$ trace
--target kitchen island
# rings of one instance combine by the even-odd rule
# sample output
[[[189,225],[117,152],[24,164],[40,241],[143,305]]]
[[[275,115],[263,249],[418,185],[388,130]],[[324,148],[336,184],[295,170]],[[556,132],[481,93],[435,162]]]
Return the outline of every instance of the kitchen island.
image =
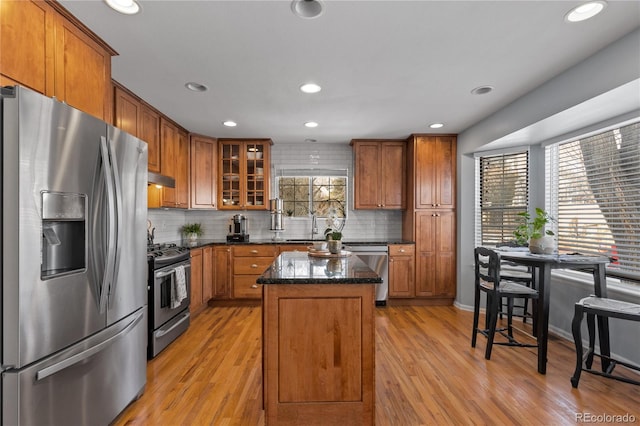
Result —
[[[382,279],[355,255],[327,258],[309,256],[306,252],[283,252],[256,282],[263,285],[263,394],[266,424],[291,425],[315,425],[325,424],[374,425],[374,379],[375,331],[374,327],[375,285],[381,283]]]

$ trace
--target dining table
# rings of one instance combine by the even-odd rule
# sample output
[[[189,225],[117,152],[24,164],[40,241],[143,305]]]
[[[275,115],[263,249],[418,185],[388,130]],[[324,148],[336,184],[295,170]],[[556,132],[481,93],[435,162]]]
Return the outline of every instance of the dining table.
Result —
[[[535,286],[539,292],[538,299],[538,307],[535,311],[535,324],[534,331],[538,344],[538,373],[546,374],[550,298],[551,294],[551,270],[556,269],[563,269],[578,270],[592,274],[594,283],[594,294],[599,297],[607,297],[605,266],[610,261],[608,257],[576,254],[535,254],[528,251],[515,251],[511,248],[496,248],[502,260],[533,268]],[[607,357],[610,353],[608,319],[604,317],[598,317],[598,331],[601,353]],[[603,357],[603,372],[608,366],[608,361]]]

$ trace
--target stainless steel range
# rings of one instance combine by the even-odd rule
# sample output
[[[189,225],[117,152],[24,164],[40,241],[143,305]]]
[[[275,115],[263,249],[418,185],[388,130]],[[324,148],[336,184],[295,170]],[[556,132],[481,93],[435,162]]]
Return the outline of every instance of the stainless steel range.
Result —
[[[149,359],[153,358],[184,332],[188,329],[190,322],[189,306],[190,300],[190,253],[188,248],[180,247],[175,244],[154,244],[148,246],[148,303],[149,310],[147,355]]]

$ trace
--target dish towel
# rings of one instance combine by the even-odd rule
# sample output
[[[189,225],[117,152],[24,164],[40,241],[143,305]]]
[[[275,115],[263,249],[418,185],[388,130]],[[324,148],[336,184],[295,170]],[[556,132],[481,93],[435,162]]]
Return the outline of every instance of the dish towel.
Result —
[[[177,266],[175,269],[175,279],[172,280],[171,295],[171,308],[173,309],[179,306],[183,300],[187,297],[187,290],[186,281],[185,270],[184,266]]]

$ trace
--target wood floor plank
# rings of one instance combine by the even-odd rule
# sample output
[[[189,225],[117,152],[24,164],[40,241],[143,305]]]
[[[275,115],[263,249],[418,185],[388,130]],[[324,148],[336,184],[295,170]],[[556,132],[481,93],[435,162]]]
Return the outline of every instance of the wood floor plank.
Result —
[[[472,314],[452,307],[393,306],[376,308],[376,426],[462,425],[574,425],[578,414],[635,416],[635,424],[640,423],[640,387],[584,373],[577,390],[572,388],[569,380],[575,364],[573,343],[552,335],[549,342],[547,375],[538,375],[536,349],[495,346],[490,362],[484,359],[485,338],[479,335],[476,349],[470,347]],[[181,425],[264,426],[264,414],[262,410],[261,319],[260,307],[209,307],[194,319],[188,331],[147,365],[147,385],[144,394],[124,411],[113,425]]]

